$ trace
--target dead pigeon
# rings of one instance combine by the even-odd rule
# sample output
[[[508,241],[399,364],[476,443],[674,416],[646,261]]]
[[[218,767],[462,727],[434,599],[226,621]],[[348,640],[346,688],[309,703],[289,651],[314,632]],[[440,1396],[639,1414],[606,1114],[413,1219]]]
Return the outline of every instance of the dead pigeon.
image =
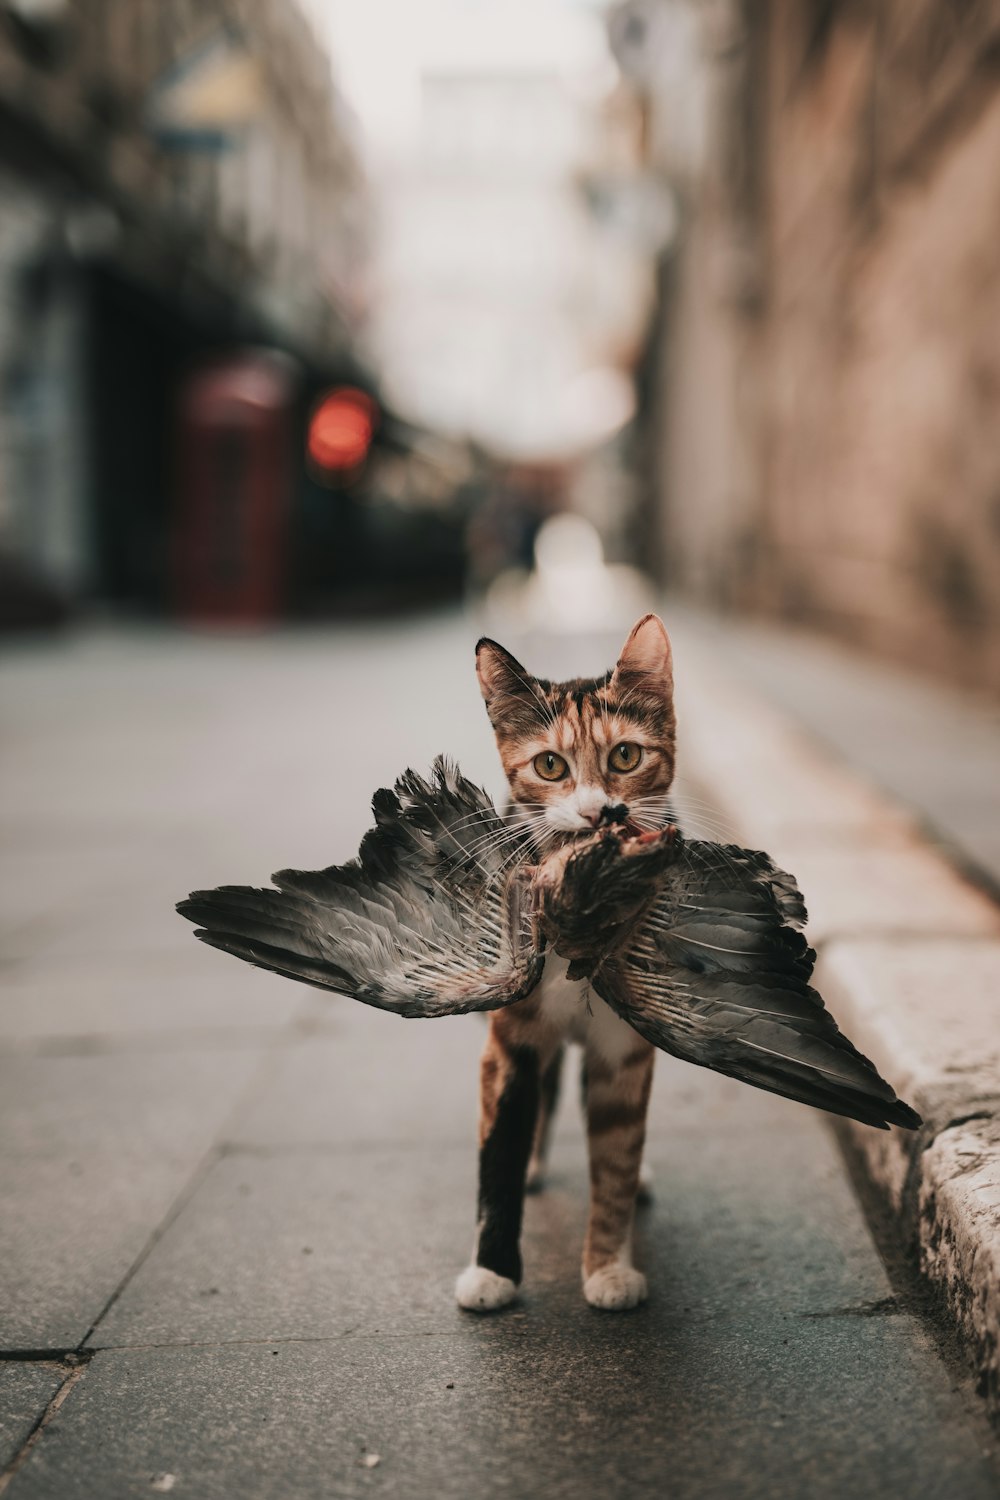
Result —
[[[815,956],[801,932],[807,913],[794,880],[760,851],[684,838],[673,826],[649,834],[623,822],[571,841],[542,859],[529,839],[506,826],[488,796],[442,757],[428,781],[410,770],[372,799],[375,822],[352,862],[313,872],[282,870],[272,877],[276,889],[233,885],[194,893],[176,909],[197,926],[198,939],[255,965],[408,1017],[433,1017],[506,1007],[529,995],[541,978],[547,949],[569,960],[569,977],[586,979],[597,994],[644,1037],[666,1052],[766,1090],[879,1128],[920,1126],[920,1119],[841,1032],[810,982]]]

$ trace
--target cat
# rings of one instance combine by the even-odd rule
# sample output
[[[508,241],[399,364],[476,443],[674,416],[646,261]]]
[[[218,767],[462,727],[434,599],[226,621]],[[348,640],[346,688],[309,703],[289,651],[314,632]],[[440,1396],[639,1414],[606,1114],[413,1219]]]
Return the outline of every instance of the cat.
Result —
[[[581,982],[567,979],[565,963],[550,953],[540,987],[523,1001],[492,1013],[480,1070],[478,1233],[472,1262],[457,1279],[456,1296],[461,1308],[481,1312],[497,1310],[514,1300],[522,1277],[520,1235],[525,1189],[541,1180],[565,1043],[580,1042],[584,1056],[584,1096],[590,1168],[590,1205],[582,1261],[583,1294],[590,1306],[611,1311],[634,1307],[648,1296],[646,1278],[632,1263],[632,1225],[640,1179],[647,1107],[653,1074],[654,1048]],[[532,677],[505,648],[484,637],[476,647],[477,674],[510,790],[508,822],[543,853],[611,821],[655,829],[673,821],[669,798],[676,760],[671,646],[661,619],[649,613],[634,625],[615,668],[599,678],[555,683]]]

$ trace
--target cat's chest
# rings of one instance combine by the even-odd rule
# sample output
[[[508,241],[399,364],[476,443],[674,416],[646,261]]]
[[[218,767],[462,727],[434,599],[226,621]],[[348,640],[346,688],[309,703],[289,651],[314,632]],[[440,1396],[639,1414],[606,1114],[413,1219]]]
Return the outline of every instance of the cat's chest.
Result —
[[[546,959],[544,973],[540,988],[542,1016],[546,1025],[556,1030],[566,1040],[576,1042],[597,1053],[613,1065],[635,1048],[636,1032],[613,1011],[585,982],[566,978],[567,961],[549,953]]]

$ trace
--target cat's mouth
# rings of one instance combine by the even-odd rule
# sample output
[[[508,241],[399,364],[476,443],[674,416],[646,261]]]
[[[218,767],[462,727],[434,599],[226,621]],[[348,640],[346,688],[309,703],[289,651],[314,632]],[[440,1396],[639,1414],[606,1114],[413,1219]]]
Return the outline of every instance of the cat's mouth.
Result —
[[[627,816],[605,820],[603,817],[596,827],[591,827],[567,833],[565,837],[567,843],[575,844],[590,841],[610,833],[616,836],[623,850],[627,847],[640,847],[660,839],[671,826],[651,830],[643,827]]]

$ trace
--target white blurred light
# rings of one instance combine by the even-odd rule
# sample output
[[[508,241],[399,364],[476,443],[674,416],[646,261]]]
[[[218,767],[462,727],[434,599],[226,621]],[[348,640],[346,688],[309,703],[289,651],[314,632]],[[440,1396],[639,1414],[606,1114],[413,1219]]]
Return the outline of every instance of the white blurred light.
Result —
[[[582,449],[599,445],[614,435],[633,417],[635,410],[635,394],[632,381],[620,371],[610,367],[603,367],[585,371],[573,379],[565,389],[562,402],[567,446]]]
[[[607,70],[608,51],[599,10],[556,0],[394,0],[302,0],[305,8],[332,49],[335,75],[358,116],[376,157],[405,155],[413,149],[420,115],[421,77],[428,73],[504,72],[525,69],[556,72],[570,79]]]
[[[601,538],[593,524],[579,515],[563,514],[548,519],[540,529],[535,542],[535,571],[526,577],[523,573],[502,575],[489,590],[486,602],[487,615],[497,621],[497,629],[532,630],[561,634],[622,629],[649,605],[650,585],[643,575],[631,567],[605,563]]]
[[[602,569],[604,562],[603,544],[595,527],[583,517],[568,514],[551,517],[541,527],[535,541],[534,550],[535,563],[539,572],[548,575],[582,571],[586,573]]]

